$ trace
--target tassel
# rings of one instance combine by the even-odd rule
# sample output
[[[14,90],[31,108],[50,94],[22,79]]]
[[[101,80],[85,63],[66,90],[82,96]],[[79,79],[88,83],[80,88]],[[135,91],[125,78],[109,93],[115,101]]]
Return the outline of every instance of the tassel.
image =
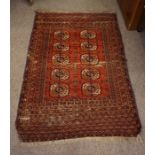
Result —
[[[136,139],[137,143],[145,144],[144,143],[144,142],[140,134],[139,133]]]

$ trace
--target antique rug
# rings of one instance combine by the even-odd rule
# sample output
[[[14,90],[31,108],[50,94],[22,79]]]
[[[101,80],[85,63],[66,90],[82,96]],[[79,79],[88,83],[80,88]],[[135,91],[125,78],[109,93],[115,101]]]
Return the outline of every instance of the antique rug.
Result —
[[[36,141],[46,141],[81,137],[96,136],[136,136],[140,131],[140,123],[138,115],[134,96],[129,79],[123,45],[120,32],[118,26],[116,16],[114,13],[42,13],[36,12],[36,14],[30,42],[25,70],[19,103],[16,122],[16,126],[20,139],[25,142]]]

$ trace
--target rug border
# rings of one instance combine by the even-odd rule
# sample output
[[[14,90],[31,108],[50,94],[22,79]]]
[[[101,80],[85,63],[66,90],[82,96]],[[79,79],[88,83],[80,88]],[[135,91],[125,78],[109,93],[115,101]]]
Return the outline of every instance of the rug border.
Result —
[[[27,66],[29,59],[28,61],[28,56],[31,52],[30,47],[31,49],[31,43],[33,36],[34,28],[36,24],[36,18],[38,14],[49,14],[53,13],[57,15],[73,15],[71,14],[77,15],[75,14],[79,15],[83,14],[84,15],[90,15],[105,14],[105,15],[109,14],[113,15],[116,22],[116,26],[121,42],[122,47],[123,47],[121,52],[122,52],[125,59],[125,61],[122,61],[125,68],[125,74],[127,75],[129,82],[128,82],[132,89],[131,90],[131,91],[135,104],[134,104],[137,115],[137,118],[140,124],[140,127],[138,132],[137,135],[133,136],[118,136],[116,135],[112,136],[108,135],[103,137],[135,137],[139,134],[140,134],[142,126],[141,126],[139,114],[138,109],[136,102],[136,100],[133,88],[131,83],[131,79],[129,75],[129,72],[127,63],[127,59],[126,57],[124,45],[121,32],[119,26],[117,15],[117,13],[113,12],[90,12],[92,13],[86,12],[71,12],[73,13],[67,12],[53,12],[39,11],[35,11],[35,15],[34,16],[32,29],[29,41],[29,44],[27,49],[26,60],[25,67],[22,78],[22,82],[21,86],[20,93],[18,101],[17,112],[15,123],[16,129],[17,127],[17,119],[19,115],[19,109],[21,105],[21,102],[20,102],[22,95],[22,91],[24,84],[24,80]],[[90,138],[100,137],[102,136],[83,136],[81,137],[76,137],[60,139],[50,140],[51,141],[59,140],[63,140],[79,138],[92,137]],[[19,135],[19,139],[23,142],[31,142],[31,140],[29,141],[23,141],[21,137]],[[37,142],[37,140],[32,141],[35,142]],[[48,140],[42,140],[45,141],[50,141]],[[42,141],[40,140],[39,140],[40,142]]]

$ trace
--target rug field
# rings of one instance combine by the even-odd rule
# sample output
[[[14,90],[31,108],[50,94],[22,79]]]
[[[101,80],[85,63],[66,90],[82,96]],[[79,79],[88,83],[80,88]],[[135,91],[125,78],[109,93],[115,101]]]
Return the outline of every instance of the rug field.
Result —
[[[122,40],[117,21],[116,14],[112,13],[46,13],[36,12],[33,29],[32,31],[23,81],[16,120],[16,126],[20,139],[25,142],[38,141],[46,141],[62,139],[96,136],[135,136],[139,133],[141,128],[134,96],[129,78],[124,50]]]

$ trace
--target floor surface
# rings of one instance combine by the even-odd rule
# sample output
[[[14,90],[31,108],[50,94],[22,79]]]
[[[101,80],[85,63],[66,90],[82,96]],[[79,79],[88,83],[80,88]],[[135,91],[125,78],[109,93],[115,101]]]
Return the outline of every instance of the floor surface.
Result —
[[[144,155],[144,128],[145,122],[144,118],[145,114],[144,107],[144,73],[145,75],[144,66],[145,62],[144,59],[145,55],[144,48],[144,33],[139,33],[136,31],[128,31],[125,26],[119,7],[116,0],[34,0],[34,4],[32,6],[28,5],[27,0],[12,0],[11,3],[11,154],[14,155]],[[27,51],[34,18],[35,10],[39,10],[53,12],[106,12],[104,11],[112,12],[116,12],[118,18],[119,26],[121,31],[126,53],[128,68],[131,81],[134,91],[140,118],[142,126],[142,130],[140,134],[135,138],[111,137],[89,138],[91,137],[66,140],[62,140],[51,142],[27,143],[23,143],[19,141],[15,127],[15,122],[19,97],[26,60]]]

